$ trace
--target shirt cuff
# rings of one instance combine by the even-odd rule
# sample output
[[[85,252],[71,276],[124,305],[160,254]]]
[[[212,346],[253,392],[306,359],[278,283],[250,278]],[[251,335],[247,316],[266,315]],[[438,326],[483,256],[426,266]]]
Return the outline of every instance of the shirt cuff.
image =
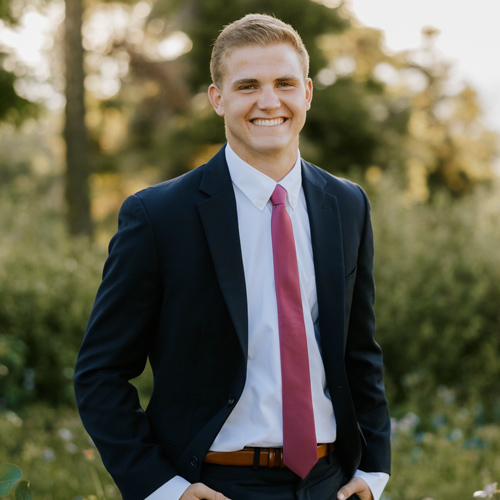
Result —
[[[179,499],[191,484],[180,476],[176,476],[163,485],[145,499],[146,500],[166,500]],[[372,493],[374,500],[379,500],[384,489],[389,479],[389,475],[385,473],[369,473],[357,470],[354,475],[355,477],[359,477],[366,482]]]
[[[358,470],[354,473],[354,477],[358,477],[362,479],[366,482],[372,493],[374,500],[379,500],[386,485],[389,479],[389,475],[385,473],[369,473]]]
[[[145,500],[175,500],[179,499],[183,495],[185,491],[191,484],[181,476],[175,476],[147,497]]]

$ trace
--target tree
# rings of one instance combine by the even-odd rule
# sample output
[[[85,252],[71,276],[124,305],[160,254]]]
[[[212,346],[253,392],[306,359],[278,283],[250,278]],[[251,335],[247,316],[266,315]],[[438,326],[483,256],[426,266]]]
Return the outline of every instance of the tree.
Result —
[[[187,66],[185,78],[191,93],[191,99],[188,106],[179,113],[173,112],[170,120],[165,120],[163,114],[145,113],[141,110],[148,106],[148,99],[138,105],[137,113],[155,124],[156,133],[148,135],[149,141],[145,145],[150,151],[154,150],[159,161],[167,176],[177,175],[206,160],[225,140],[223,121],[212,112],[205,92],[210,82],[209,63],[213,42],[222,27],[248,13],[257,12],[273,15],[291,24],[299,31],[309,51],[311,74],[316,75],[327,62],[324,52],[317,43],[318,34],[337,33],[349,27],[349,20],[336,9],[329,8],[319,2],[298,0],[286,2],[275,0],[237,0],[233,2],[191,0],[173,8],[169,1],[160,0],[155,6],[150,16],[151,20],[170,17],[165,26],[166,32],[174,26],[176,30],[183,30],[192,42],[192,49],[178,59]],[[141,144],[139,135],[141,130],[133,129],[132,140],[136,139],[135,144]]]
[[[16,74],[11,71],[6,70],[4,66],[5,59],[9,55],[0,49],[0,121],[8,121],[16,123],[20,123],[26,117],[34,114],[37,108],[34,104],[18,95],[15,89]],[[2,24],[14,26],[17,21],[12,14],[10,7],[10,2],[7,0],[0,0],[0,29]]]
[[[84,69],[83,62],[84,52],[82,44],[82,0],[66,0],[65,32],[66,98],[64,137],[66,144],[66,195],[69,230],[71,234],[85,234],[91,236],[93,231],[90,209],[89,178],[91,170],[91,155],[87,129],[85,123],[85,108]]]
[[[223,121],[213,113],[205,91],[210,83],[209,62],[212,43],[222,26],[250,12],[261,12],[275,15],[297,28],[309,50],[311,61],[310,74],[314,82],[314,98],[299,146],[304,157],[337,175],[350,175],[355,170],[373,179],[385,172],[397,176],[410,202],[422,202],[442,188],[460,196],[491,177],[491,163],[495,150],[495,137],[481,126],[479,109],[472,89],[452,95],[446,85],[449,73],[440,59],[432,56],[432,46],[427,43],[416,53],[388,54],[383,48],[381,31],[360,26],[344,3],[331,9],[332,1],[306,0],[277,1],[237,0],[228,4],[218,0],[207,2],[199,0],[158,0],[142,23],[143,37],[124,36],[105,49],[104,59],[127,60],[129,71],[121,80],[121,90],[113,97],[94,105],[102,117],[100,125],[93,129],[97,144],[102,143],[99,131],[107,128],[107,115],[128,123],[128,136],[119,145],[116,140],[111,154],[103,148],[98,172],[125,172],[138,174],[145,164],[161,172],[162,179],[178,175],[206,161],[225,141]],[[178,58],[161,57],[157,47],[177,37],[188,39],[187,48]]]
[[[459,92],[450,92],[449,87],[450,66],[437,56],[433,42],[440,32],[430,27],[423,30],[424,42],[420,49],[407,53],[406,71],[419,74],[422,81],[422,88],[407,94],[410,102],[410,116],[405,146],[407,153],[406,165],[408,178],[408,194],[411,199],[424,202],[443,187],[454,195],[459,196],[470,192],[478,185],[492,180],[494,176],[491,166],[498,150],[498,137],[482,124],[482,114],[475,90],[466,84]]]

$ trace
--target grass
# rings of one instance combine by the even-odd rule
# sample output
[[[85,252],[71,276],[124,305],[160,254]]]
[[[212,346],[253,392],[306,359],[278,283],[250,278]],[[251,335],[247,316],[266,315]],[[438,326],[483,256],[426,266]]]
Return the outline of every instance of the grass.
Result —
[[[438,396],[433,397],[433,412],[424,418],[410,412],[393,421],[393,474],[383,495],[383,500],[464,500],[472,498],[474,492],[499,479],[500,471],[500,426],[496,423],[483,424],[481,408],[460,406],[449,397],[449,393],[442,390]],[[29,480],[38,500],[112,500],[121,498],[111,478],[104,469],[97,451],[82,426],[76,410],[57,410],[43,406],[35,406],[21,416],[9,411],[0,412],[0,463],[16,463],[23,471],[23,478]]]
[[[0,463],[13,463],[21,467],[24,479],[28,479],[38,500],[66,500],[70,499],[91,500],[106,500],[121,499],[120,494],[113,481],[102,465],[97,451],[83,428],[76,410],[57,410],[41,406],[34,406],[23,417],[8,411],[0,413]]]

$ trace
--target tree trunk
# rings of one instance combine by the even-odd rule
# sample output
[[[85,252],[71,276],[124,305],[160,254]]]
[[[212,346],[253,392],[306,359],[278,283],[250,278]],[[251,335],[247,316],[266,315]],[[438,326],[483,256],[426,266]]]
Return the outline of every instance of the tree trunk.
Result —
[[[66,98],[64,137],[66,144],[66,195],[68,224],[70,233],[75,235],[82,234],[92,236],[93,230],[90,209],[90,195],[89,191],[90,161],[91,153],[85,121],[83,49],[82,42],[82,0],[66,0],[65,32]]]

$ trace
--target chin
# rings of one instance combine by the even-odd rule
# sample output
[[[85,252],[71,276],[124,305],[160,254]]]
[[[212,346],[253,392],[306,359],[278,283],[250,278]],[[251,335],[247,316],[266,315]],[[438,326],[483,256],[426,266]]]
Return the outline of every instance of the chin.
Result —
[[[273,153],[278,153],[282,151],[286,151],[287,149],[291,147],[290,143],[285,141],[269,141],[267,142],[263,142],[255,145],[254,149],[262,152]]]

